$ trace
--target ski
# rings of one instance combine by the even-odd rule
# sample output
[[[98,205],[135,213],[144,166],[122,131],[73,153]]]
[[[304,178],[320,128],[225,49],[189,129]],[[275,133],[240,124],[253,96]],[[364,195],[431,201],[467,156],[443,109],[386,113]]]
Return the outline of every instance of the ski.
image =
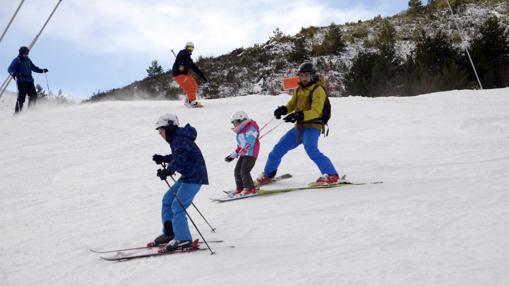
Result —
[[[281,175],[273,178],[271,183],[270,184],[283,180],[287,179],[292,178],[292,175],[288,173]],[[231,190],[229,191],[223,191],[225,194],[230,195],[235,191]],[[260,185],[256,185],[256,187],[258,190],[261,186]],[[266,185],[268,185],[267,183]]]
[[[216,199],[212,199],[212,200],[220,203],[238,200],[250,198],[259,196],[263,196],[276,194],[296,191],[300,190],[319,189],[324,189],[341,187],[346,186],[352,186],[372,184],[379,184],[384,183],[381,181],[375,181],[371,182],[362,182],[358,183],[346,182],[342,182],[334,184],[322,185],[316,185],[313,183],[311,183],[307,186],[297,187],[293,187],[277,189],[263,190],[265,189],[259,189],[256,194],[247,195],[243,196],[242,195],[238,196],[231,196],[224,198]]]
[[[191,247],[183,249],[181,249],[169,252],[162,252],[159,250],[156,252],[149,253],[145,254],[129,255],[122,255],[122,253],[118,253],[117,255],[108,257],[101,256],[101,259],[109,261],[124,261],[142,258],[143,258],[168,255],[181,253],[185,253],[203,250],[209,250],[206,248],[199,248],[199,242],[197,238],[196,240],[194,240]]]
[[[238,200],[245,199],[257,196],[259,196],[259,190],[257,193],[248,195],[228,195],[227,197],[221,198],[212,198],[211,200],[219,203],[233,201]]]
[[[335,187],[352,186],[364,185],[373,184],[380,184],[384,182],[380,181],[375,181],[373,182],[364,182],[358,183],[346,182],[342,182],[334,184],[321,185],[313,183],[311,183],[307,186],[297,187],[283,188],[279,189],[263,190],[259,190],[260,195],[268,195],[272,194],[288,192],[301,190],[316,189],[337,188]]]
[[[156,249],[160,247],[158,246],[151,246],[153,247],[145,246],[141,246],[139,247],[133,247],[120,249],[102,250],[89,249],[91,252],[100,254],[111,253],[119,252],[136,250],[149,249]],[[206,241],[209,243],[223,243],[223,240],[212,240],[210,241]],[[196,242],[199,244],[203,244],[205,242],[200,241]]]

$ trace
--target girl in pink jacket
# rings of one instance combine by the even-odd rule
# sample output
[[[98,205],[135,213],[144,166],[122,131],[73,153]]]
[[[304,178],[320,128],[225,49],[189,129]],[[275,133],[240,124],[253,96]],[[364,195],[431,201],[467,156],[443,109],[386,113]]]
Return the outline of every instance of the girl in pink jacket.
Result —
[[[236,150],[225,158],[225,162],[232,162],[236,157],[240,158],[237,162],[234,173],[236,185],[236,189],[233,195],[248,195],[256,193],[256,188],[250,173],[254,166],[260,149],[259,134],[259,128],[256,122],[248,117],[247,113],[243,111],[237,111],[231,115],[230,120],[234,127],[232,130],[236,133],[237,146]]]

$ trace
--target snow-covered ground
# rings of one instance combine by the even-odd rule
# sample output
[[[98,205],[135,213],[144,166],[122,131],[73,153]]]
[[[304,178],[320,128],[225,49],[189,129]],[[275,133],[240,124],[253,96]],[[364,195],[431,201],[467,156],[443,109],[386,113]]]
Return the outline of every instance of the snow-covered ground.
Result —
[[[302,191],[219,204],[209,201],[234,185],[233,174],[234,163],[225,163],[223,158],[234,149],[234,134],[230,131],[229,114],[243,108],[261,125],[269,121],[274,108],[288,100],[287,96],[253,96],[205,101],[205,109],[193,110],[185,108],[181,102],[157,101],[111,102],[60,107],[40,105],[34,110],[12,118],[12,106],[2,107],[0,119],[0,285],[349,285],[509,285],[509,89],[482,91],[453,91],[408,98],[334,98],[330,137],[320,139],[320,147],[333,161],[338,169],[355,182],[383,180],[384,184],[343,187],[335,189]],[[167,187],[155,175],[157,167],[150,159],[153,153],[169,153],[169,147],[159,136],[153,125],[158,116],[167,112],[177,113],[181,122],[189,122],[198,129],[198,143],[206,157],[211,185],[203,187],[194,203],[218,231],[213,234],[194,209],[188,210],[207,240],[224,239],[225,243],[211,245],[217,253],[212,256],[206,251],[116,263],[104,261],[88,250],[144,245],[160,232],[160,201]],[[287,154],[279,172],[290,172],[296,177],[279,185],[304,185],[320,175],[301,147]],[[283,125],[262,139],[261,153],[253,174],[261,172],[271,147],[291,125]]]

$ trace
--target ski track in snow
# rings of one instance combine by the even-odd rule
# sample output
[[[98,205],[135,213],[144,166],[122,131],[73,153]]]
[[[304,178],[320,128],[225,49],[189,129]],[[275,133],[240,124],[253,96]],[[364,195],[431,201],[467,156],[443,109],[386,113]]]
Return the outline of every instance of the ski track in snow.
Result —
[[[107,102],[69,106],[39,105],[33,110],[12,118],[13,96],[4,96],[0,103],[0,197],[0,281],[5,285],[358,285],[509,285],[506,272],[509,265],[509,189],[509,104],[508,89],[479,91],[452,91],[412,97],[366,98],[331,98],[333,111],[329,137],[320,139],[320,148],[351,181],[362,182],[384,180],[384,184],[340,187],[335,189],[307,190],[217,204],[208,199],[223,196],[222,190],[233,188],[233,163],[228,164],[222,159],[235,148],[234,134],[230,131],[229,115],[242,108],[261,126],[270,120],[273,109],[289,100],[287,96],[252,96],[204,101],[205,109],[189,110],[181,102],[157,101]],[[223,239],[225,244],[211,244],[217,255],[200,252],[114,263],[103,261],[87,250],[142,246],[160,233],[160,203],[167,186],[155,176],[157,166],[150,160],[153,153],[168,154],[169,146],[161,140],[153,125],[158,116],[167,112],[177,113],[181,122],[190,122],[198,131],[197,142],[205,155],[211,185],[203,187],[194,203],[218,231],[213,234],[192,206],[188,211],[208,240]],[[295,176],[273,187],[300,186],[314,180],[321,175],[300,147],[287,154],[279,170]],[[260,156],[252,174],[256,176],[261,172],[269,150],[292,125],[283,125],[262,139]],[[199,237],[190,223],[194,238]]]

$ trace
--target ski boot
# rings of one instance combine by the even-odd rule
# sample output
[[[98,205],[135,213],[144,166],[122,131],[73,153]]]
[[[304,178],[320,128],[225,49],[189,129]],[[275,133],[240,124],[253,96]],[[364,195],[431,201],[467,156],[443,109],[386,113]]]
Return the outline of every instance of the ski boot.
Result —
[[[263,171],[262,173],[256,180],[256,185],[259,186],[268,184],[272,183],[272,178],[274,177],[267,176]]]
[[[235,191],[231,192],[230,196],[231,195],[232,196],[236,196],[242,193],[243,189],[244,188],[241,188],[237,187]]]
[[[325,186],[339,183],[339,181],[340,179],[338,174],[331,175],[325,174],[322,175],[322,176],[318,178],[314,184],[317,185]]]
[[[257,191],[255,187],[251,187],[253,188],[244,188],[242,192],[239,194],[243,196],[256,194]]]
[[[191,102],[186,98],[184,104],[186,107],[191,108],[200,108],[204,106],[196,100],[195,100]]]
[[[174,238],[174,236],[163,234],[159,235],[154,241],[147,243],[147,247],[153,247],[168,243]]]
[[[158,251],[161,253],[170,252],[178,250],[189,250],[193,248],[193,244],[192,240],[180,240],[173,239],[163,248]]]

